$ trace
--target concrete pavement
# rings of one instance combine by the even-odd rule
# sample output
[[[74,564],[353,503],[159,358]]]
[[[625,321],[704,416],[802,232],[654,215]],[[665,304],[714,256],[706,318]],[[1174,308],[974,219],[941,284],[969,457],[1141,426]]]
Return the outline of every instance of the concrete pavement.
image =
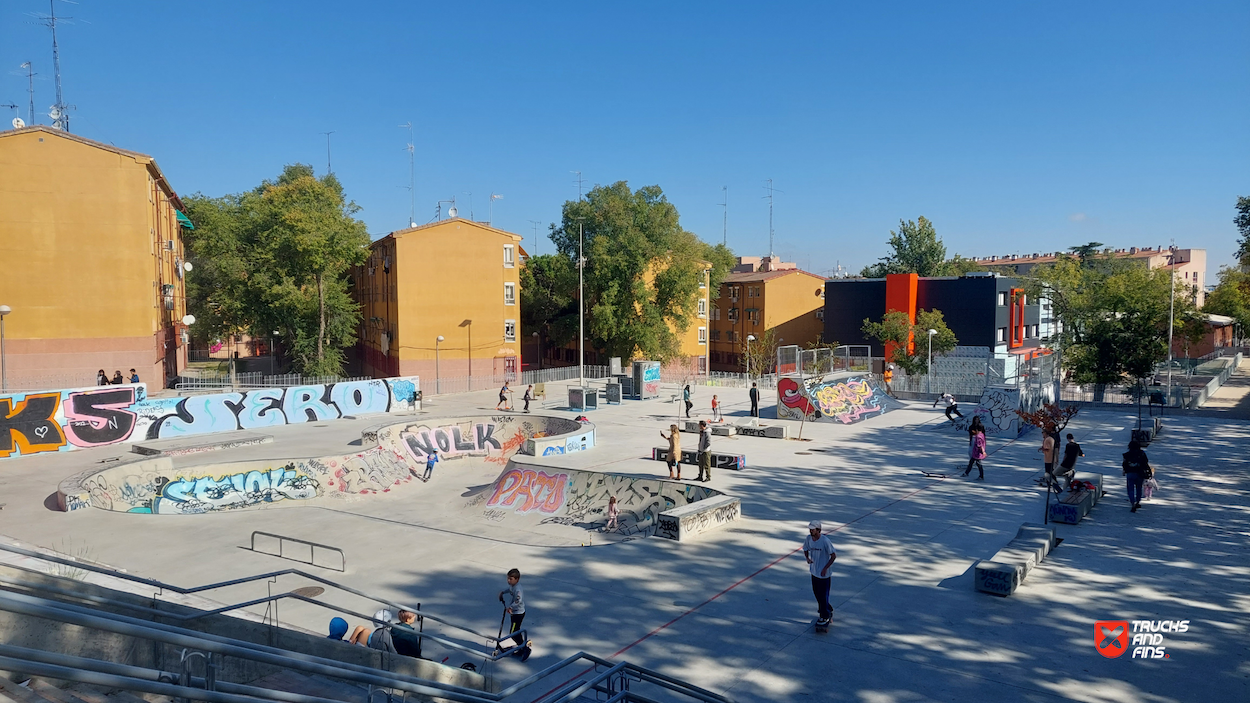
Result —
[[[1044,493],[1032,483],[1041,470],[1036,432],[1017,441],[991,437],[985,482],[928,478],[921,471],[962,472],[966,437],[940,427],[946,418],[923,403],[853,426],[806,424],[805,441],[717,437],[712,447],[747,455],[746,471],[716,471],[712,486],[742,498],[745,520],[693,543],[651,539],[614,543],[541,535],[458,527],[439,517],[439,507],[458,502],[484,479],[441,464],[435,480],[333,507],[282,507],[199,516],[132,515],[95,510],[55,513],[44,506],[61,478],[122,453],[114,447],[0,462],[0,534],[52,548],[72,543],[95,559],[150,577],[189,586],[286,567],[291,563],[238,548],[255,529],[341,546],[347,554],[348,574],[324,573],[358,589],[453,616],[482,631],[495,631],[506,569],[521,568],[537,652],[528,664],[504,661],[492,671],[507,683],[578,650],[622,657],[746,701],[838,700],[865,701],[959,700],[988,695],[1008,700],[1193,701],[1197,685],[1213,701],[1250,697],[1250,565],[1250,479],[1246,478],[1250,423],[1199,417],[1168,417],[1163,435],[1147,449],[1163,487],[1156,500],[1129,514],[1118,466],[1135,415],[1084,410],[1070,426],[1088,455],[1077,468],[1108,473],[1108,496],[1081,525],[1058,527],[1064,542],[1012,597],[1003,599],[973,591],[971,566],[1006,545],[1021,522],[1041,522]],[[597,448],[543,463],[633,475],[667,475],[663,464],[645,458],[674,417],[674,405],[657,399],[588,412],[597,427]],[[273,443],[196,456],[197,463],[349,452],[364,427],[406,418],[371,418],[275,428]],[[1167,638],[1167,660],[1105,659],[1093,647],[1095,620],[1189,619],[1190,633]],[[834,625],[826,636],[811,632],[815,608],[799,545],[809,518],[826,520],[839,555],[833,570]],[[494,413],[494,390],[428,399],[421,419]],[[694,402],[706,417],[712,392],[720,394],[729,415],[746,416],[746,389],[698,388]],[[310,606],[283,606],[282,619],[320,631],[330,615]],[[256,583],[209,594],[222,602],[259,597],[265,589]],[[360,599],[326,593],[327,599],[362,611]],[[553,402],[562,389],[548,383]]]

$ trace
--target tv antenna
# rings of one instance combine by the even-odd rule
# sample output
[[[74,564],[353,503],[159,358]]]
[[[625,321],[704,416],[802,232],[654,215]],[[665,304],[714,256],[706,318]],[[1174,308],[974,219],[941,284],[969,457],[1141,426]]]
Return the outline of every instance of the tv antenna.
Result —
[[[727,246],[727,186],[722,186],[723,196],[723,201],[721,204],[723,208],[723,244]]]
[[[534,240],[535,252],[535,256],[539,255],[538,254],[538,248],[539,240],[537,236],[537,228],[541,223],[541,221],[535,220],[528,220],[533,226]]]
[[[463,192],[469,197],[470,203],[470,221],[474,221],[473,204],[472,193],[467,191]]]
[[[769,201],[769,253],[770,261],[774,256],[774,193],[781,193],[785,192],[774,188],[772,178],[766,180],[767,184],[766,189],[768,193],[764,198]]]
[[[415,227],[415,141],[413,137],[413,125],[410,121],[403,125],[398,126],[409,130],[409,140],[405,148],[409,155],[410,165],[410,182],[408,188],[410,192],[410,208],[409,227]]]
[[[326,136],[327,154],[327,173],[333,173],[332,169],[330,137],[335,131],[321,132],[320,134]]]
[[[33,77],[38,74],[33,72],[33,67],[32,62],[26,61],[19,66],[27,70],[29,103],[28,122],[31,126],[35,124],[34,107],[34,98]]]
[[[584,180],[582,177],[582,171],[569,171],[577,176],[575,181],[578,186],[578,200],[580,201],[582,197],[583,186]]]
[[[493,204],[495,200],[499,199],[503,199],[503,195],[492,192],[489,199],[490,201],[488,219],[488,225],[493,226]]]
[[[57,22],[71,24],[72,17],[57,17],[55,13],[55,0],[49,0],[50,14],[46,15],[35,15],[43,25],[49,28],[51,32],[54,64],[56,102],[50,109],[49,115],[53,120],[53,127],[68,132],[69,128],[69,116],[68,111],[75,107],[64,103],[62,92],[61,73],[59,61],[59,47],[57,37]],[[60,0],[76,4],[72,0]]]

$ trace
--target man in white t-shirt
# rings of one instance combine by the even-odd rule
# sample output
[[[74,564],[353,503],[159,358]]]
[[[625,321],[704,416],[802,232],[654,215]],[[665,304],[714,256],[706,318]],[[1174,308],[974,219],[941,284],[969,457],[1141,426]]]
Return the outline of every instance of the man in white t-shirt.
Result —
[[[827,536],[822,536],[822,523],[818,520],[814,520],[809,523],[809,536],[804,540],[802,548],[810,571],[813,592],[818,604],[819,613],[817,624],[825,627],[831,622],[832,610],[829,599],[831,581],[830,569],[837,557],[832,543]]]

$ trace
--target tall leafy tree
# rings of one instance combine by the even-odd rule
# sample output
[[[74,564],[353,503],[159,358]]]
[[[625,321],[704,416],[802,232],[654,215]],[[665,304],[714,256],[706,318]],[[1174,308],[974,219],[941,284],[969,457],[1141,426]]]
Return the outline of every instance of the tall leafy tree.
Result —
[[[887,312],[879,323],[865,318],[862,329],[866,335],[893,347],[888,361],[892,361],[910,375],[927,373],[930,348],[928,338],[928,330],[933,329],[937,331],[932,340],[932,354],[937,355],[944,354],[954,349],[959,344],[956,336],[945,323],[943,314],[938,309],[926,310],[922,309],[917,311],[914,324],[906,313],[899,311]],[[914,340],[914,348],[909,351],[908,346]]]
[[[900,221],[898,232],[892,231],[888,242],[892,251],[875,264],[864,268],[862,272],[863,277],[880,278],[888,274],[907,273],[915,273],[921,276],[932,276],[945,275],[946,248],[938,237],[933,224],[926,218],[922,216],[916,221]]]
[[[521,293],[521,324],[525,333],[538,332],[540,345],[545,348],[549,344],[559,347],[576,338],[578,330],[577,273],[574,262],[562,254],[546,254],[528,258],[520,273]]]
[[[1233,221],[1240,232],[1239,245],[1236,255],[1243,270],[1250,270],[1250,197],[1240,196],[1236,205],[1237,214]]]
[[[1102,242],[1091,241],[1086,244],[1069,247],[1069,251],[1076,255],[1081,262],[1086,262],[1101,251],[1104,246]]]
[[[1250,330],[1250,273],[1233,268],[1223,267],[1219,273],[1219,282],[1211,292],[1207,294],[1202,312],[1228,316],[1237,320],[1242,331]]]
[[[712,247],[681,227],[676,207],[667,200],[659,186],[646,186],[632,191],[626,182],[620,181],[607,186],[596,186],[581,200],[565,202],[560,225],[552,230],[551,238],[560,254],[572,262],[575,275],[580,237],[584,237],[586,311],[588,343],[610,355],[628,359],[637,356],[663,361],[677,358],[680,351],[679,334],[688,329],[696,314],[703,268],[712,263],[710,293],[714,293],[731,265],[732,255],[725,247]]]
[[[349,295],[347,274],[351,267],[365,261],[369,239],[364,223],[353,217],[359,208],[344,197],[342,186],[332,173],[317,179],[311,166],[299,164],[287,166],[276,181],[266,181],[252,191],[212,199],[198,194],[188,199],[189,215],[198,226],[187,242],[197,265],[188,279],[191,309],[205,314],[201,335],[246,332],[262,337],[278,329],[289,342],[296,370],[312,375],[336,375],[342,372],[344,348],[353,344],[361,313]]]

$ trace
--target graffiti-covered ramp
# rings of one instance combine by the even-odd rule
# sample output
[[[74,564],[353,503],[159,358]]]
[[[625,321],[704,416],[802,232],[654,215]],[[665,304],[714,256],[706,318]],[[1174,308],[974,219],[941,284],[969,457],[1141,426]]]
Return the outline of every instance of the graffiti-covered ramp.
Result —
[[[873,375],[853,372],[842,372],[809,377],[787,376],[778,381],[778,397],[777,412],[778,418],[844,424],[851,424],[871,419],[904,406],[887,393],[883,382]]]

